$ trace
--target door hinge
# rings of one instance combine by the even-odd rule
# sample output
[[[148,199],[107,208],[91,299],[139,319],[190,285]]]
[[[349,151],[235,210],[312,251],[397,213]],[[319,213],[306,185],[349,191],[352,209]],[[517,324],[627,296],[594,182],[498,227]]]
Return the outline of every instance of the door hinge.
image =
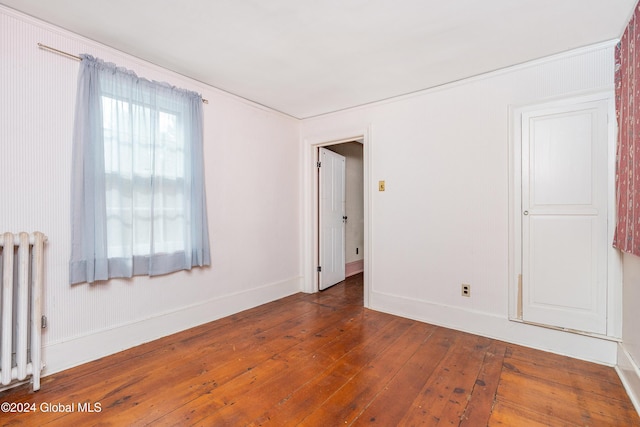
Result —
[[[319,168],[321,167],[321,162],[319,161],[317,162],[316,163],[316,167]]]
[[[321,266],[318,266],[317,268],[317,272],[321,272]]]
[[[47,317],[44,315],[42,315],[41,318],[41,328],[43,329],[47,328],[48,324]]]

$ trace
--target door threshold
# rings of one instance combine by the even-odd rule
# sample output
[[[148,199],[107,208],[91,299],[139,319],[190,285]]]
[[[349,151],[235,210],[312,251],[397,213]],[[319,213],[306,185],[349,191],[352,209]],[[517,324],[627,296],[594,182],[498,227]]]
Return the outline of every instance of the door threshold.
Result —
[[[567,328],[544,324],[528,321],[518,318],[514,318],[510,317],[509,320],[516,322],[533,326],[541,327],[558,331],[571,333],[575,334],[604,340],[608,341],[621,343],[623,338],[619,338],[601,334],[583,331]]]

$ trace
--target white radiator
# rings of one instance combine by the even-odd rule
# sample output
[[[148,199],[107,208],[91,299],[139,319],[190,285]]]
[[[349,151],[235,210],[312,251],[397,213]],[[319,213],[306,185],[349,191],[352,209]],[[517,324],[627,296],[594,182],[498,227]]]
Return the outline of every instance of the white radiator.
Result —
[[[41,299],[43,283],[43,255],[46,236],[40,232],[24,233],[8,233],[0,234],[0,277],[2,278],[0,300],[0,383],[5,386],[15,380],[24,381],[28,375],[32,376],[34,391],[40,389],[40,375],[42,367],[41,354],[42,303]]]

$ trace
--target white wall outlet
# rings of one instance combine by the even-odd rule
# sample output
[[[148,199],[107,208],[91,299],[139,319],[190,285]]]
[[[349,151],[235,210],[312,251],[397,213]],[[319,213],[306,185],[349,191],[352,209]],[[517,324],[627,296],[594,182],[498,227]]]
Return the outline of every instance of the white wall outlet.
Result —
[[[462,284],[461,287],[461,295],[466,297],[470,297],[471,289],[471,285],[467,284]]]

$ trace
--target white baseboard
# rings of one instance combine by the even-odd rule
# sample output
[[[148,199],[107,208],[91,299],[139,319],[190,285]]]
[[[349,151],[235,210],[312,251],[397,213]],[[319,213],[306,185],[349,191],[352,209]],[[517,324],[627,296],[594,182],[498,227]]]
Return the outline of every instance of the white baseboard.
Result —
[[[504,317],[489,313],[465,309],[458,307],[435,304],[427,301],[416,300],[389,294],[372,291],[370,295],[370,308],[376,310],[440,326],[500,340],[524,346],[601,364],[615,366],[617,362],[617,341],[610,340],[550,329],[508,320],[506,312]]]
[[[364,271],[364,259],[359,260],[355,261],[345,264],[345,277],[349,277],[356,274],[361,273]]]
[[[618,350],[618,360],[616,370],[624,386],[626,391],[636,410],[640,415],[640,367],[635,362],[625,348],[623,343],[620,343]]]
[[[43,376],[50,375],[153,340],[237,313],[244,310],[299,292],[301,288],[301,278],[297,277],[284,281],[267,285],[230,295],[226,295],[149,318],[103,330],[87,335],[47,345],[43,349],[43,360],[45,364]]]

